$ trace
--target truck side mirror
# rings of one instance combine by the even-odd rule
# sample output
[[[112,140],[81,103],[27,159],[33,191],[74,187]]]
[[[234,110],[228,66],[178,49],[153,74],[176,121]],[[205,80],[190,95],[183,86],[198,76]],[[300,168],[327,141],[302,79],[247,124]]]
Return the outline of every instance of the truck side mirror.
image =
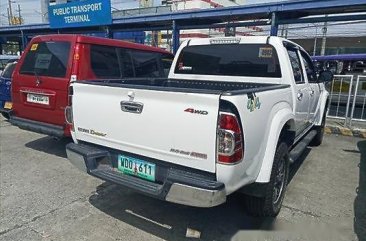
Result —
[[[332,72],[328,70],[324,70],[326,71],[321,71],[319,74],[318,78],[318,82],[331,82],[333,80],[333,76],[334,76]]]

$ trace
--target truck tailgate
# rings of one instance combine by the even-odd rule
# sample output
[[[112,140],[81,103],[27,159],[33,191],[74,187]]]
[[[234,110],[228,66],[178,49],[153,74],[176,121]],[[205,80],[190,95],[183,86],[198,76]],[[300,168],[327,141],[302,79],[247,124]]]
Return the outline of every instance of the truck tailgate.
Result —
[[[132,89],[122,86],[104,86],[82,83],[73,83],[73,113],[75,136],[77,140],[96,144],[176,164],[211,172],[215,172],[216,154],[216,133],[220,94],[189,93],[162,91],[143,89]]]

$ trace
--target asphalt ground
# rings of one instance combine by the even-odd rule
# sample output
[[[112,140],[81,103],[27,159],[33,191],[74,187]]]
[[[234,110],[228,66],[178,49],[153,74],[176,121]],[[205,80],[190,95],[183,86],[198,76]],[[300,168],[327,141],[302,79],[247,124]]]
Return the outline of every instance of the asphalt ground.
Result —
[[[366,241],[366,139],[333,135],[326,135],[322,146],[306,150],[300,158],[291,168],[291,178],[281,212],[276,219],[247,217],[243,207],[243,198],[240,194],[231,195],[226,203],[218,207],[205,209],[188,207],[161,201],[138,194],[126,189],[100,180],[78,171],[66,159],[65,146],[70,140],[56,140],[46,136],[18,129],[0,117],[0,241],[28,240],[96,240],[100,241],[109,240],[196,240],[192,238],[186,238],[187,228],[197,231],[192,233],[200,236],[200,240],[341,240],[350,241],[355,240]]]

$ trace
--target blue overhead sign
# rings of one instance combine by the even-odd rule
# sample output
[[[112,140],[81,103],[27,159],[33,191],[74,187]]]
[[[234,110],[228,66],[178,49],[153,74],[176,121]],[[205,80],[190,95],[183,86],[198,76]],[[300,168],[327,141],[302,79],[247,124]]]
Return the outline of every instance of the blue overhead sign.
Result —
[[[108,25],[112,23],[111,8],[111,4],[110,0],[87,0],[85,1],[75,2],[63,4],[57,4],[49,7],[49,19],[51,28],[61,28],[78,27],[87,26]]]

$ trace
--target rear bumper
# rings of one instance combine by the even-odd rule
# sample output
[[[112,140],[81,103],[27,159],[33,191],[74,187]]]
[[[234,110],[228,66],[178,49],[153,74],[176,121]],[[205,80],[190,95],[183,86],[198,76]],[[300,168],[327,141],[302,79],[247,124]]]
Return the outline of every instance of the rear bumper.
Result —
[[[211,207],[219,205],[226,201],[226,193],[224,184],[214,180],[210,177],[190,171],[186,169],[175,167],[166,168],[161,182],[151,182],[132,176],[124,174],[116,170],[115,154],[107,149],[96,147],[90,145],[69,143],[66,147],[67,156],[71,163],[80,170],[98,178],[118,184],[149,196],[175,203],[191,206],[200,207]],[[157,168],[163,168],[157,164]]]
[[[64,137],[64,131],[63,127],[51,124],[35,121],[17,117],[13,116],[10,115],[10,123],[22,129],[48,135],[61,138]]]

